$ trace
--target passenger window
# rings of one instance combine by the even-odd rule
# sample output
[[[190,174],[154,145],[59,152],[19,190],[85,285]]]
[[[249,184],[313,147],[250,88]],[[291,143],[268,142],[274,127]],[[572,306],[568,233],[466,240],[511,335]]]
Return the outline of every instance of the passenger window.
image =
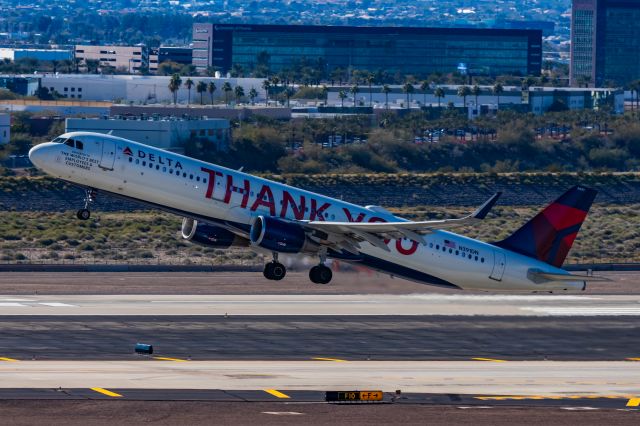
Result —
[[[158,165],[156,165],[156,170],[159,170],[160,168],[160,166]]]
[[[130,163],[133,162],[133,158],[131,157],[129,157],[129,161]]]
[[[143,167],[146,167],[146,161],[143,161],[142,164]]]
[[[80,150],[83,150],[83,143],[80,141],[76,141],[76,148]]]
[[[439,250],[439,245],[436,245],[436,250]]]
[[[193,180],[193,175],[191,175],[193,174],[189,175],[189,179],[192,180]]]
[[[140,163],[140,160],[138,159],[136,159],[135,163],[138,164]]]
[[[200,177],[198,177],[195,179],[199,182],[200,181]]]
[[[173,174],[173,169],[169,169],[169,173],[172,174]]]
[[[207,183],[207,180],[205,179],[203,179],[203,183]]]
[[[481,258],[481,263],[484,263],[485,259],[483,258]]]

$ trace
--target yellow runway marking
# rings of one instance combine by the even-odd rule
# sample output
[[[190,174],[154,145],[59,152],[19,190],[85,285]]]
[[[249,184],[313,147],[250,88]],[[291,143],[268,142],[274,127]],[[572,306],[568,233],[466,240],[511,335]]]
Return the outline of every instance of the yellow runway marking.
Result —
[[[505,360],[495,359],[487,358],[483,358],[475,357],[477,358],[472,358],[472,360],[480,361],[497,362],[508,362]]]
[[[91,389],[91,390],[111,397],[121,397],[123,396],[119,394],[102,388],[96,387],[92,388]]]
[[[274,389],[265,389],[264,391],[278,398],[284,399],[288,399],[291,398],[287,395]]]
[[[626,358],[626,360],[631,361],[640,361],[640,358]]]
[[[640,406],[640,398],[630,398],[626,405],[628,407],[636,407]]]
[[[345,360],[341,359],[329,358],[319,357],[315,357],[311,359],[313,360],[322,361],[342,362],[348,362]]]
[[[187,362],[187,360],[174,358],[164,357],[153,357],[153,359],[157,360],[166,361],[183,362]]]
[[[0,357],[0,361],[13,362],[18,362],[18,360],[16,359],[4,357]]]

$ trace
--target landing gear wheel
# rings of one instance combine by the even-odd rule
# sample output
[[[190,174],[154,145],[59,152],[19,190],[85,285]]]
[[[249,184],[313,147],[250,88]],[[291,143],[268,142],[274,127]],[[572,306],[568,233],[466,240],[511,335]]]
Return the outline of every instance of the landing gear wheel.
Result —
[[[78,219],[83,220],[88,220],[90,217],[90,212],[87,208],[78,210],[76,215]]]
[[[263,273],[265,277],[270,280],[277,280],[275,281],[281,280],[285,277],[286,273],[286,267],[282,264],[278,262],[274,261],[266,264]]]
[[[312,267],[309,272],[309,276],[311,281],[316,284],[327,284],[331,281],[332,277],[332,272],[330,268],[322,264]]]

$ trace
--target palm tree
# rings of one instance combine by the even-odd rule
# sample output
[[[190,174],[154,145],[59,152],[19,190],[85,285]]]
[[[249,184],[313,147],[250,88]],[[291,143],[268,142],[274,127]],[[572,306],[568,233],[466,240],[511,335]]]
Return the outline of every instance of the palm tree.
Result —
[[[285,86],[284,94],[287,100],[287,107],[290,107],[290,99],[295,93],[295,89],[291,86],[287,86],[286,88]]]
[[[229,103],[229,93],[233,91],[233,89],[229,82],[225,82],[222,87],[222,89],[225,94],[225,101],[228,106]]]
[[[352,95],[353,95],[353,99],[354,107],[356,106],[357,96],[358,91],[359,93],[359,88],[357,84],[354,84],[349,90]]]
[[[500,95],[504,92],[504,88],[500,83],[496,83],[493,87],[493,92],[497,97],[497,109],[499,109],[500,97]]]
[[[325,85],[324,84],[321,88],[321,92],[324,102],[325,105],[327,105],[328,101],[328,96],[329,90],[327,86]]]
[[[458,87],[457,96],[462,97],[463,99],[463,107],[467,107],[466,100],[467,96],[471,95],[471,90],[468,86],[464,85]]]
[[[262,83],[262,87],[265,91],[265,106],[268,106],[269,96],[269,91],[271,87],[271,82],[267,79],[265,79]]]
[[[212,81],[208,83],[207,88],[207,92],[209,93],[211,102],[211,105],[213,105],[213,95],[217,88],[217,87],[213,81]]]
[[[241,98],[245,95],[245,94],[244,90],[242,86],[239,85],[235,87],[235,93],[236,103],[239,103]]]
[[[428,90],[430,86],[429,82],[425,80],[421,83],[420,88],[423,93],[423,105],[427,106],[426,105],[426,100],[427,90]]]
[[[252,87],[249,92],[249,96],[251,100],[251,104],[254,105],[255,98],[259,97],[258,96],[258,93],[256,89]]]
[[[345,91],[344,90],[340,90],[338,95],[341,100],[341,105],[344,109],[344,99],[348,98],[347,97],[347,95]]]
[[[437,87],[434,92],[434,95],[437,97],[438,101],[438,108],[440,108],[441,104],[441,99],[445,97],[446,94],[444,89],[441,87]]]
[[[196,88],[196,92],[200,94],[200,105],[203,105],[203,94],[206,92],[207,88],[207,84],[202,80],[201,80],[197,83]]]
[[[402,89],[404,94],[406,94],[407,100],[407,108],[410,108],[411,94],[415,92],[415,87],[410,83],[408,82],[404,84]]]
[[[388,110],[388,95],[391,91],[391,89],[389,85],[388,84],[384,84],[382,88],[382,91],[385,95],[385,105]]]
[[[478,85],[474,85],[472,89],[471,90],[472,95],[475,97],[475,106],[477,111],[479,112],[478,102],[478,98],[481,93],[481,89]]]
[[[189,78],[188,77],[184,84],[188,91],[188,105],[190,105],[190,94],[191,90],[194,85],[193,79]]]
[[[179,89],[182,84],[182,80],[179,74],[175,73],[177,74],[173,74],[170,80],[169,85],[168,87],[171,92],[173,96],[173,99],[174,105],[177,104],[177,94]]]
[[[369,89],[369,105],[371,108],[372,104],[372,85],[375,81],[375,76],[371,73],[369,73],[366,78],[366,82],[368,83]]]

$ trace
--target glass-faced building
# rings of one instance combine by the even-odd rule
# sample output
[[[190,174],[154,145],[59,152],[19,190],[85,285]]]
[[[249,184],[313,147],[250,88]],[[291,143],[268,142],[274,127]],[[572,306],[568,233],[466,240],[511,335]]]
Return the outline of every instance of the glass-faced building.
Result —
[[[625,85],[633,80],[640,79],[640,0],[573,0],[572,13],[571,58],[570,76],[572,85],[594,85],[610,84]]]
[[[193,25],[193,64],[200,70],[212,67],[226,72],[236,65],[249,72],[260,66],[271,72],[278,72],[290,68],[298,61],[304,61],[316,67],[323,67],[325,75],[335,69],[376,71],[381,70],[391,73],[426,75],[435,72],[449,73],[464,69],[471,75],[539,75],[541,68],[541,30],[453,28],[354,27],[336,26],[235,25],[229,24],[224,25],[197,23]]]

